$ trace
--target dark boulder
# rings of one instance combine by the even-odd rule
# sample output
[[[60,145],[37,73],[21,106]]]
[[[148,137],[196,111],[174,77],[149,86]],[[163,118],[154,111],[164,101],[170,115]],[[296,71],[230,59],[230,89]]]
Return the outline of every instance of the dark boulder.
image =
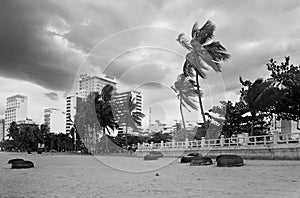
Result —
[[[196,156],[198,157],[194,157],[194,160],[193,158],[190,164],[192,166],[197,166],[208,165],[212,165],[213,163],[211,158],[206,156]]]
[[[198,157],[203,156],[201,154],[197,153],[191,153],[186,156],[181,157],[181,163],[189,163],[196,157]]]
[[[164,156],[160,151],[150,151],[149,154],[154,156],[158,156],[156,157],[160,158]]]
[[[13,164],[14,162],[23,161],[24,161],[24,159],[16,158],[14,159],[10,159],[8,162],[8,164]]]
[[[14,161],[16,162],[12,163],[12,169],[18,169],[29,168],[33,168],[34,166],[33,162],[29,161]]]
[[[239,166],[243,166],[244,164],[244,162],[241,156],[235,155],[220,155],[216,157],[217,166],[222,167],[228,167]]]

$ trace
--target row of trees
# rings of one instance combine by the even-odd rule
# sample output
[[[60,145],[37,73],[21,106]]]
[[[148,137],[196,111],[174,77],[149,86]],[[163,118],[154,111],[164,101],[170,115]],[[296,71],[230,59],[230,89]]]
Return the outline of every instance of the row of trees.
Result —
[[[56,151],[69,151],[73,150],[73,140],[69,134],[65,134],[61,133],[57,134],[49,132],[49,127],[43,124],[39,126],[35,124],[17,124],[16,122],[12,122],[8,130],[8,139],[2,142],[1,146],[4,150],[11,151],[37,151],[42,148],[42,150],[47,151],[55,150]]]
[[[300,114],[300,66],[295,66],[290,63],[290,57],[285,57],[285,61],[279,64],[278,64],[272,59],[266,64],[267,70],[270,71],[270,77],[266,79],[257,79],[253,82],[240,78],[240,82],[242,86],[240,93],[240,101],[234,104],[230,101],[222,101],[220,106],[214,106],[210,111],[208,115],[219,127],[220,132],[227,137],[231,137],[232,135],[245,132],[251,135],[261,135],[267,133],[272,119],[282,120],[290,120],[298,122],[298,130],[300,130],[299,126]]]

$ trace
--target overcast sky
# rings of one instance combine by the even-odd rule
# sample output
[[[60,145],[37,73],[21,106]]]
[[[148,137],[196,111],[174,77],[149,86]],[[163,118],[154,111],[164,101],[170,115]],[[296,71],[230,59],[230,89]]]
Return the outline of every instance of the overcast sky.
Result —
[[[190,36],[191,28],[196,20],[202,25],[209,19],[216,24],[215,40],[221,41],[231,55],[231,59],[227,62],[222,64],[222,73],[217,74],[209,70],[206,81],[201,82],[203,88],[205,108],[209,109],[213,105],[217,105],[220,100],[238,101],[240,85],[238,80],[240,76],[252,80],[261,77],[269,77],[265,64],[269,59],[274,58],[279,62],[283,60],[284,56],[290,55],[292,63],[300,65],[300,0],[254,0],[250,1],[230,0],[196,0],[192,1],[174,0],[165,1],[159,0],[122,0],[108,1],[94,0],[80,1],[66,0],[60,1],[40,0],[0,0],[0,115],[4,115],[6,98],[15,94],[27,95],[29,100],[29,117],[41,123],[43,108],[50,107],[65,108],[65,101],[64,96],[71,91],[76,84],[79,73],[86,73],[93,75],[109,74],[115,76],[119,83],[118,90],[133,89],[138,89],[143,92],[144,102],[144,113],[148,114],[149,109],[152,105],[152,120],[158,119],[167,122],[180,118],[178,111],[178,102],[170,87],[176,79],[181,70],[187,51],[176,42],[177,35],[182,32]],[[191,120],[197,120],[198,112],[193,112],[186,116]]]

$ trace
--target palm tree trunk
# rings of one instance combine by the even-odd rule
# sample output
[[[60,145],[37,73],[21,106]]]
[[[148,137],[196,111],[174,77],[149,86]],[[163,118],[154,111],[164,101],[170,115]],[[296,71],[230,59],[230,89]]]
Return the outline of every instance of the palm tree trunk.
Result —
[[[183,125],[185,137],[185,140],[187,138],[186,129],[184,117],[182,107],[182,99],[180,99],[180,111]]]
[[[200,91],[199,76],[200,75],[196,75],[196,82],[198,95],[200,108],[203,121],[204,122],[205,134],[206,136],[206,131],[207,127],[206,124],[206,119],[205,117],[204,110],[201,97]]]

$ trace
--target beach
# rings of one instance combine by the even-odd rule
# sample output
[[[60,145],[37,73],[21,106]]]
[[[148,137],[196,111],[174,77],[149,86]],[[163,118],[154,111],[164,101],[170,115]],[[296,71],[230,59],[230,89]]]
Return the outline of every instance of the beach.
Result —
[[[12,153],[0,152],[0,193],[1,197],[123,197],[223,197],[289,197],[293,198],[300,197],[300,161],[246,160],[245,166],[241,167],[234,167],[198,166],[190,166],[187,164],[180,164],[178,158],[163,158],[153,161],[145,161],[141,158],[126,156],[103,156],[81,155],[43,154]],[[10,169],[11,165],[7,164],[8,160],[15,158],[21,158],[33,161],[35,165],[33,169]]]

